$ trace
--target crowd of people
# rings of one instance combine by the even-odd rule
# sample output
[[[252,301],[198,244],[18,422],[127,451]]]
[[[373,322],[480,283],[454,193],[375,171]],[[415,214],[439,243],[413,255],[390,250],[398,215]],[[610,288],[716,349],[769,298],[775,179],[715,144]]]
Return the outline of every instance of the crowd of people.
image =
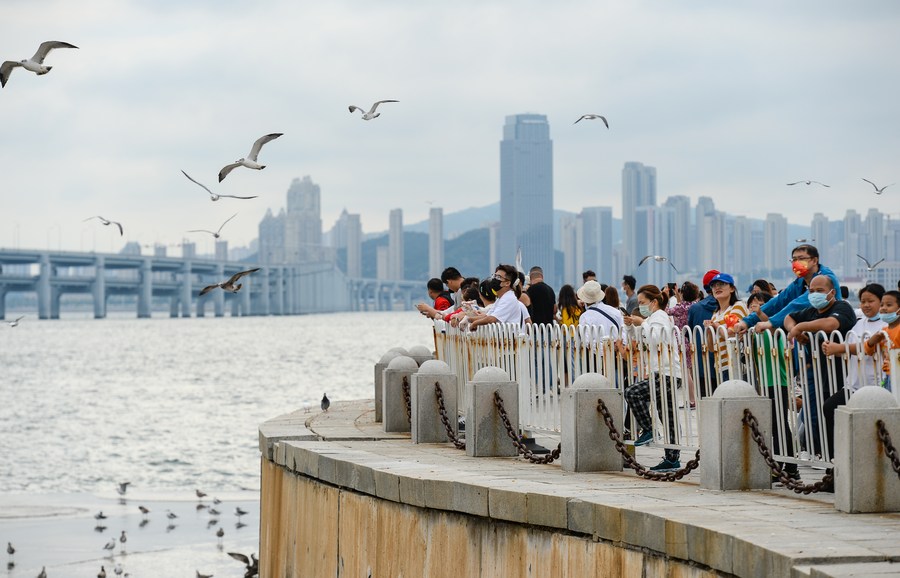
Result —
[[[675,429],[674,404],[662,402],[661,395],[686,382],[690,408],[694,409],[698,395],[692,363],[698,363],[697,374],[710,388],[699,393],[708,395],[735,372],[728,351],[728,338],[750,332],[758,338],[753,342],[766,351],[779,351],[781,361],[760,355],[760,371],[775,406],[784,408],[789,400],[786,366],[787,348],[808,348],[804,366],[794,370],[807,373],[806,390],[798,393],[805,403],[815,406],[817,393],[814,383],[820,383],[825,436],[830,456],[834,453],[834,411],[862,384],[877,384],[890,389],[891,381],[888,350],[900,348],[900,280],[895,291],[873,283],[858,290],[860,306],[856,311],[847,303],[847,293],[832,270],[820,262],[816,247],[804,243],[792,249],[790,264],[796,279],[780,291],[765,279],[757,279],[748,289],[749,296],[742,300],[733,275],[713,269],[703,274],[700,285],[690,282],[637,286],[635,277],[625,274],[620,285],[625,301],[614,286],[598,282],[594,271],[584,271],[581,286],[563,285],[557,294],[545,281],[541,267],[532,267],[526,275],[514,266],[500,263],[489,278],[465,277],[453,266],[426,284],[432,304],[420,303],[416,308],[426,317],[442,320],[465,331],[495,322],[523,327],[529,324],[555,324],[578,328],[599,328],[603,334],[635,341],[653,334],[671,336],[679,334],[673,330],[701,328],[713,341],[701,363],[696,333],[685,332],[683,348],[686,367],[665,358],[650,357],[648,379],[638,380],[628,375],[623,383],[624,396],[638,429],[635,445],[645,445],[653,440],[650,396],[656,396],[656,408],[666,408],[668,430]],[[818,412],[813,411],[804,427],[812,430],[810,451],[821,455]],[[679,451],[666,448],[663,461],[651,470],[670,471],[680,468]],[[795,462],[783,465],[790,478],[799,479]],[[790,423],[773,428],[777,448],[778,430],[791,431]],[[770,330],[781,329],[787,337],[777,341]],[[879,349],[883,367],[875,367],[874,359]],[[835,370],[822,373],[829,360]],[[809,336],[814,338],[816,347],[810,349]]]

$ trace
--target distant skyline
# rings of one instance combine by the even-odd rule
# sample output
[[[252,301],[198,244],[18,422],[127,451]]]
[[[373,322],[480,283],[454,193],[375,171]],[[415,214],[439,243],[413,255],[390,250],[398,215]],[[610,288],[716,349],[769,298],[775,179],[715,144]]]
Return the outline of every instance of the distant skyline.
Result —
[[[267,209],[279,206],[292,179],[308,174],[321,186],[322,226],[329,228],[343,209],[360,214],[364,232],[387,230],[389,209],[402,207],[406,223],[425,220],[432,205],[450,212],[499,200],[498,135],[506,116],[531,112],[547,115],[554,144],[554,208],[575,212],[586,206],[612,206],[614,218],[622,218],[620,176],[623,163],[638,160],[659,170],[658,198],[711,196],[720,210],[759,219],[778,211],[792,223],[807,225],[816,211],[836,221],[851,207],[875,207],[900,219],[900,184],[877,196],[863,177],[882,185],[900,181],[900,108],[895,105],[900,84],[900,5],[890,0],[849,3],[836,1],[766,2],[732,6],[710,1],[681,5],[660,0],[628,3],[576,1],[559,4],[465,0],[451,5],[413,5],[399,1],[311,3],[271,2],[248,12],[244,3],[87,0],[76,5],[60,0],[8,0],[4,5],[0,60],[29,58],[44,39],[70,42],[80,49],[53,51],[46,61],[54,70],[40,78],[19,68],[0,92],[0,167],[0,247],[118,250],[127,242],[177,244],[193,229],[238,213],[225,234],[231,247],[248,245]],[[218,169],[246,154],[255,138],[274,131],[285,135],[262,149],[263,171],[239,170],[217,184]],[[389,98],[398,100],[370,122],[348,113],[347,106]],[[260,195],[256,200],[210,202],[206,193],[185,179],[181,170],[220,193]],[[125,237],[83,218],[99,214],[124,223]],[[586,112],[605,115],[611,128],[594,121],[573,122]],[[818,180],[832,187],[785,184],[800,180]],[[209,240],[195,239],[202,253]]]

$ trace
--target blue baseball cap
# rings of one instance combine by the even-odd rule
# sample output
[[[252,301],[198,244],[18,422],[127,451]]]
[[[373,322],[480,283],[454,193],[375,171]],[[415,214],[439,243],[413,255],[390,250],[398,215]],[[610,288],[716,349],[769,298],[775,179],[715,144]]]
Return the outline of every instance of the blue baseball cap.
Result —
[[[715,282],[720,281],[728,284],[733,286],[735,285],[734,278],[730,275],[726,273],[718,273],[709,281],[710,285]]]

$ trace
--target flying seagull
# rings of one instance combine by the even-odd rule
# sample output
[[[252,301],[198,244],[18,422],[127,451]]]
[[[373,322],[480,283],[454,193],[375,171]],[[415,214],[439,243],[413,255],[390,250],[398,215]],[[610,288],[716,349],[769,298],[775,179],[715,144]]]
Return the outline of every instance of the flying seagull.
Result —
[[[254,268],[249,270],[238,272],[224,282],[207,286],[202,289],[199,294],[201,296],[217,288],[221,288],[226,291],[233,293],[237,293],[241,288],[243,284],[234,284],[242,277],[251,274],[259,270],[259,268]]]
[[[20,321],[26,316],[24,315],[21,316],[12,321],[8,322],[9,327],[16,327],[18,326]]]
[[[188,175],[185,171],[181,170],[185,177],[194,183],[200,186],[210,194],[210,201],[217,201],[221,198],[225,197],[229,198],[242,199],[250,199],[257,198],[257,196],[242,196],[219,194],[213,193],[209,188],[202,184],[197,181]]]
[[[266,168],[266,166],[257,163],[258,156],[263,145],[283,135],[283,133],[271,133],[257,139],[254,143],[249,154],[246,158],[241,158],[234,162],[226,166],[221,169],[218,176],[219,182],[223,181],[226,176],[234,169],[240,166],[252,169],[259,170]]]
[[[124,496],[126,494],[127,490],[127,486],[131,484],[130,482],[122,482],[120,483],[119,483],[117,488],[117,492],[120,496]]]
[[[79,48],[66,42],[56,41],[46,41],[41,43],[36,53],[30,59],[18,61],[5,61],[0,67],[0,86],[5,87],[14,68],[21,67],[38,75],[43,75],[48,73],[52,67],[43,65],[43,61],[50,51],[56,48]]]
[[[244,576],[246,578],[251,578],[257,575],[259,570],[258,565],[258,559],[255,554],[251,554],[250,558],[240,553],[228,552],[228,555],[234,559],[245,564],[246,568]]]
[[[99,216],[90,217],[82,221],[85,222],[94,219],[99,219],[103,225],[108,226],[111,224],[115,224],[118,228],[120,232],[120,236],[123,236],[123,228],[121,223],[103,218],[104,217],[97,215]]]
[[[586,114],[582,116],[572,124],[576,124],[582,120],[593,120],[598,119],[602,120],[608,130],[609,126],[606,118],[603,116],[595,114]]]
[[[870,272],[874,271],[877,266],[885,260],[884,258],[881,259],[873,264],[872,264],[864,257],[858,254],[857,253],[857,257],[864,261],[866,265],[867,271]]]
[[[328,411],[328,410],[330,406],[330,401],[326,394],[323,394],[323,397],[321,401],[321,408],[323,412]]]
[[[218,229],[218,230],[214,232],[209,230],[190,230],[186,232],[206,232],[211,234],[216,239],[220,239],[220,232],[225,225],[238,214],[236,213],[230,217],[224,222],[222,224]]]
[[[830,188],[830,185],[825,184],[821,182],[813,180],[803,180],[794,182],[791,183],[787,183],[788,186],[791,186],[799,184],[803,184],[810,185],[814,183],[825,187]]]
[[[637,266],[639,267],[644,264],[647,260],[652,259],[658,262],[668,262],[673,269],[677,274],[677,268],[669,261],[667,257],[655,255],[648,255],[643,257]]]
[[[880,188],[871,181],[867,179],[863,178],[864,181],[867,182],[872,185],[875,189],[875,193],[880,195],[881,194],[882,194],[887,187],[891,186],[896,183],[889,184],[891,185],[886,185]]]
[[[381,100],[375,102],[371,107],[368,112],[364,112],[363,108],[352,105],[348,107],[351,114],[358,110],[362,113],[362,119],[367,121],[379,117],[381,113],[377,113],[375,112],[377,108],[380,104],[392,102],[400,102],[396,100]]]

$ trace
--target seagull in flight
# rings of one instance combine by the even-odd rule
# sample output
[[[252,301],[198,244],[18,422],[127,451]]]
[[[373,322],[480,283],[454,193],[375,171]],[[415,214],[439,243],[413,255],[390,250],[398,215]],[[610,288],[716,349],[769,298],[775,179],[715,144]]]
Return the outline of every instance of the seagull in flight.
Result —
[[[258,565],[259,561],[255,554],[251,554],[249,560],[246,555],[240,553],[228,552],[227,554],[234,559],[245,564],[246,567],[245,578],[249,578],[258,575]]]
[[[221,198],[226,197],[226,198],[245,199],[250,199],[257,198],[257,196],[242,196],[219,194],[213,193],[209,188],[202,184],[197,181],[188,175],[185,171],[181,170],[185,177],[201,187],[209,193],[211,201],[217,201]]]
[[[226,176],[234,169],[240,166],[252,169],[259,170],[266,168],[266,165],[261,165],[257,163],[259,153],[263,145],[283,135],[283,133],[272,133],[261,137],[255,141],[247,158],[241,158],[234,162],[226,166],[221,169],[218,176],[219,182],[223,181]]]
[[[582,116],[572,124],[576,124],[582,120],[593,120],[598,119],[602,120],[608,130],[609,126],[607,120],[604,116],[595,114],[586,114]]]
[[[857,257],[864,261],[866,265],[867,271],[870,272],[874,271],[877,266],[885,260],[884,257],[873,264],[869,262],[866,258],[858,254],[857,253]]]
[[[51,50],[58,48],[79,48],[66,42],[56,41],[46,41],[41,43],[36,53],[30,59],[18,61],[5,61],[0,67],[0,86],[5,87],[14,68],[21,67],[38,75],[43,75],[48,73],[53,67],[43,65],[44,60]]]
[[[20,321],[26,316],[24,315],[21,316],[12,321],[8,322],[9,327],[16,327],[18,326]]]
[[[830,189],[830,185],[825,184],[821,182],[813,180],[802,180],[800,181],[793,182],[791,183],[787,183],[788,186],[791,186],[799,184],[803,184],[810,185],[814,183],[823,186]]]
[[[864,181],[867,182],[872,185],[875,189],[875,193],[880,195],[881,194],[882,194],[887,187],[891,186],[896,183],[889,184],[891,185],[886,185],[880,188],[874,183],[871,181],[867,179],[863,178]]]
[[[117,488],[117,492],[120,496],[124,496],[126,494],[127,490],[127,486],[131,484],[130,482],[120,482]]]
[[[348,106],[350,114],[358,110],[362,113],[362,119],[367,121],[379,117],[381,113],[377,113],[375,112],[377,108],[380,104],[392,102],[400,102],[396,100],[381,100],[375,102],[371,107],[368,112],[364,112],[363,108],[352,105]]]
[[[234,284],[242,277],[251,274],[259,270],[259,268],[255,268],[248,270],[239,272],[235,274],[227,280],[221,283],[210,285],[203,288],[198,295],[202,296],[216,288],[221,288],[226,291],[233,293],[237,293],[241,288],[243,284]]]
[[[219,227],[217,231],[214,232],[209,230],[190,230],[186,232],[206,232],[212,234],[215,239],[220,239],[220,232],[225,225],[238,214],[236,213],[230,217]]]
[[[121,236],[123,236],[123,228],[121,223],[103,218],[104,217],[97,215],[99,216],[90,217],[82,221],[85,222],[94,219],[99,219],[105,227],[111,224],[115,224],[118,228]]]
[[[654,255],[648,255],[643,257],[637,266],[639,267],[644,264],[647,260],[652,259],[658,262],[668,262],[673,269],[677,273],[678,271],[668,258],[664,256]]]

